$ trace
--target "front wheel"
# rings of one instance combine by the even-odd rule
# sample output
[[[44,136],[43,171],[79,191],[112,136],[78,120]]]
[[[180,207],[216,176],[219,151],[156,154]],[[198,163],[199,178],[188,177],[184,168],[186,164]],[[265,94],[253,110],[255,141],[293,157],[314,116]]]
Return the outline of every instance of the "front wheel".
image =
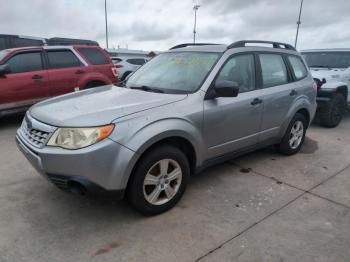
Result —
[[[305,118],[302,114],[298,113],[293,117],[293,118],[288,127],[284,136],[283,137],[281,142],[278,147],[279,152],[286,155],[292,155],[297,153],[300,149],[304,141],[307,126],[307,122]]]
[[[321,125],[331,128],[338,126],[342,119],[345,109],[345,104],[346,104],[344,95],[338,93],[333,96],[333,97],[329,102],[327,106],[323,108],[321,108],[319,113],[320,121]]]
[[[190,172],[189,163],[184,153],[176,147],[164,145],[147,152],[137,165],[128,186],[127,192],[130,203],[140,212],[147,215],[155,215],[166,211],[172,208],[180,199],[185,191]]]

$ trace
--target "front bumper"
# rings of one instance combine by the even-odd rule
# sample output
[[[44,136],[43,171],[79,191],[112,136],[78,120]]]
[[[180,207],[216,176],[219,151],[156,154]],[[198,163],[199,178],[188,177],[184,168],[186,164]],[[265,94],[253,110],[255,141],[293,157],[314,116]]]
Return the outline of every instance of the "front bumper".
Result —
[[[101,193],[106,191],[113,192],[123,192],[126,187],[127,181],[132,169],[133,160],[135,152],[109,139],[104,140],[88,147],[76,150],[68,150],[60,148],[46,146],[38,148],[27,142],[22,132],[18,129],[16,137],[16,142],[20,150],[36,170],[43,176],[58,186],[63,189],[71,183],[74,182],[84,186],[88,193]]]

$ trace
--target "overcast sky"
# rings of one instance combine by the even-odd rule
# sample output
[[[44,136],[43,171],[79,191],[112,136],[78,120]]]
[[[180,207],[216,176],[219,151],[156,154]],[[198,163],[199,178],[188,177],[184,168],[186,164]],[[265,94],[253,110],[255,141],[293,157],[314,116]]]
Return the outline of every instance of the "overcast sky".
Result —
[[[237,40],[246,39],[257,39],[281,41],[294,44],[295,32],[300,0],[201,0],[198,15],[197,42],[207,42],[230,43]],[[158,50],[165,50],[175,44],[192,41],[193,33],[193,0],[107,0],[108,10],[109,42],[110,46],[119,46],[124,47],[128,45],[129,49]],[[105,48],[104,0],[0,0],[0,33],[52,37],[57,36],[97,40]],[[298,48],[350,47],[350,0],[304,0],[304,4]]]

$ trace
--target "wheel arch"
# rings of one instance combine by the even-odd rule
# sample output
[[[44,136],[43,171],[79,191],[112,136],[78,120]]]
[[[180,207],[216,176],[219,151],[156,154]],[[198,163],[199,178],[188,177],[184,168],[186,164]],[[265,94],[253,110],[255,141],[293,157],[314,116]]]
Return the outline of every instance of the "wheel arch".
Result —
[[[147,153],[156,148],[162,145],[171,145],[181,150],[186,156],[189,162],[190,166],[190,174],[194,174],[195,172],[198,159],[195,147],[190,141],[189,139],[183,136],[179,135],[174,135],[165,137],[150,141],[145,142],[137,152],[135,155],[133,160],[131,161],[133,164],[127,175],[126,173],[123,178],[124,182],[125,188],[128,188],[130,182],[133,175],[134,171],[138,164]]]

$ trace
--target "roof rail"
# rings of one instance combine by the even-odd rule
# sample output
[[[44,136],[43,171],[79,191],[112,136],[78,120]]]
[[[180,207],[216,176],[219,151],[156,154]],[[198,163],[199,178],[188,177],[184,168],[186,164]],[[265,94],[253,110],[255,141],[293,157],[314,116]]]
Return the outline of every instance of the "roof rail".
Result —
[[[271,41],[252,40],[251,40],[241,40],[243,41],[238,41],[233,43],[228,46],[228,49],[234,48],[245,47],[247,43],[248,44],[252,43],[265,44],[270,44],[274,47],[272,48],[282,48],[290,50],[296,51],[296,50],[292,45],[284,43]]]
[[[55,37],[47,39],[47,44],[50,45],[86,45],[95,46],[99,46],[98,42],[90,40],[78,39],[64,38]]]
[[[168,50],[171,50],[181,48],[183,48],[189,46],[197,46],[212,45],[218,45],[220,44],[212,43],[183,43],[185,44],[180,44],[172,47]]]

